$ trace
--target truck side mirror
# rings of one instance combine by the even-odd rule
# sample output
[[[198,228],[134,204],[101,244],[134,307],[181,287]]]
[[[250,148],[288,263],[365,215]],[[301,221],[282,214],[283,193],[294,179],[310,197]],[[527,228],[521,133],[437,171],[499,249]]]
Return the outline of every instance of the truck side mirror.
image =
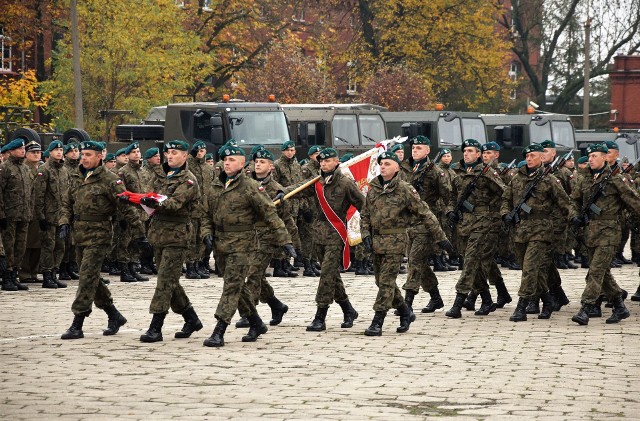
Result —
[[[224,136],[222,122],[222,117],[219,115],[215,115],[210,118],[211,129],[211,133],[210,140],[214,145],[224,145]]]
[[[306,147],[308,144],[308,123],[304,122],[299,122],[297,128],[297,144]]]

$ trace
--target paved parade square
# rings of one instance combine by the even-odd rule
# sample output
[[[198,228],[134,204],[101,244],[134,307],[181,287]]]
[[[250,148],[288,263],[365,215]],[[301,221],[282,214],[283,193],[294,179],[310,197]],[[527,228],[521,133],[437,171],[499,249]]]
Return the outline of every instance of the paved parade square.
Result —
[[[156,282],[124,284],[111,277],[111,288],[116,304],[129,321],[116,336],[105,337],[106,314],[96,309],[84,324],[85,339],[64,341],[59,338],[73,319],[69,308],[78,284],[72,281],[67,289],[45,290],[32,283],[27,293],[0,293],[1,318],[0,343],[0,418],[4,420],[219,419],[428,419],[613,419],[640,419],[640,352],[640,305],[626,300],[632,316],[616,326],[603,323],[611,310],[603,308],[604,318],[591,320],[587,327],[578,326],[569,319],[578,309],[586,269],[560,271],[571,303],[546,321],[530,315],[528,322],[514,323],[508,320],[516,301],[484,318],[465,311],[461,320],[446,319],[442,310],[430,315],[418,313],[429,297],[423,291],[414,300],[418,317],[407,334],[395,334],[398,318],[388,314],[382,337],[369,338],[362,334],[371,321],[376,290],[372,276],[343,275],[349,296],[360,315],[352,329],[341,329],[342,312],[335,303],[329,310],[326,333],[313,333],[304,331],[315,311],[314,298],[317,278],[269,278],[277,294],[290,307],[281,325],[273,327],[254,344],[239,341],[246,329],[228,328],[223,349],[206,348],[201,344],[213,330],[213,314],[221,289],[222,279],[181,280],[206,328],[186,340],[175,340],[173,335],[184,323],[179,315],[169,314],[163,330],[164,342],[149,344],[138,342],[149,323],[148,305]],[[621,286],[633,293],[638,283],[638,268],[632,264],[612,271]],[[453,287],[460,272],[438,273],[446,311],[454,298]],[[503,270],[508,288],[515,298],[520,272]],[[258,308],[266,320],[271,314],[263,303]]]

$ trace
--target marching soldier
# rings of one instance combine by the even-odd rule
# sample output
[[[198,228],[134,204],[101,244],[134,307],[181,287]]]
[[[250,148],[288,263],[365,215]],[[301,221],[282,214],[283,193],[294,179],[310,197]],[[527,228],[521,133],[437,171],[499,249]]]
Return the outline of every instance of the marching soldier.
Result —
[[[41,248],[40,231],[36,213],[34,208],[31,213],[26,240],[26,247],[20,267],[18,278],[22,283],[31,282],[38,282],[37,276],[40,258]],[[25,159],[25,163],[30,170],[31,181],[35,180],[41,161],[41,145],[34,141],[30,141],[25,146],[26,155]],[[35,201],[31,203],[35,207]]]
[[[63,197],[59,221],[60,235],[64,237],[70,235],[70,221],[76,221],[73,233],[78,259],[81,263],[79,284],[72,307],[74,319],[68,330],[62,335],[62,339],[76,339],[84,337],[82,329],[84,320],[92,311],[92,304],[106,312],[108,316],[108,325],[103,335],[114,335],[127,320],[114,306],[110,291],[100,280],[100,268],[111,243],[112,233],[111,219],[118,207],[127,220],[139,243],[146,242],[142,226],[133,208],[119,202],[117,195],[125,191],[123,183],[118,177],[101,165],[102,146],[94,141],[86,141],[81,143],[82,149],[82,157],[77,172],[82,177],[79,185],[72,184],[67,195]]]
[[[319,215],[321,211],[315,207],[313,200],[307,198],[299,200],[300,205],[299,216],[299,236],[306,240],[301,242],[301,246],[302,256],[298,256],[302,261],[304,268],[303,276],[316,277],[320,275],[320,271],[316,268],[318,256],[313,233],[313,222]],[[309,148],[308,152],[309,160],[301,168],[301,174],[303,179],[309,179],[320,175],[320,165],[317,159],[320,152],[324,147],[316,145]]]
[[[78,144],[72,142],[64,146],[64,166],[67,170],[69,178],[69,189],[77,187],[78,185],[82,183],[83,178],[79,171],[79,158],[80,154]],[[65,239],[65,250],[62,262],[60,266],[62,268],[69,268],[68,271],[73,272],[73,279],[78,279],[78,271],[76,257],[75,244],[73,239],[74,235],[67,235]],[[59,274],[61,279],[66,280],[72,280],[71,272],[63,272]],[[73,231],[74,223],[75,222],[71,221],[71,231]]]
[[[364,245],[369,252],[373,252],[373,265],[376,285],[379,290],[373,307],[375,314],[371,324],[365,331],[366,336],[380,336],[387,311],[391,308],[396,308],[400,317],[400,326],[395,330],[399,333],[407,332],[411,324],[416,318],[412,310],[403,299],[401,291],[396,284],[396,280],[405,250],[406,229],[413,220],[422,222],[435,241],[447,241],[437,219],[413,187],[398,177],[401,162],[395,153],[383,152],[378,158],[381,174],[370,182],[370,188],[361,215],[360,227]]]
[[[572,198],[583,211],[580,216],[571,220],[572,224],[577,227],[585,226],[585,242],[589,256],[589,268],[586,278],[586,285],[581,298],[582,307],[578,313],[572,317],[572,321],[581,325],[587,325],[589,321],[589,314],[598,313],[598,299],[602,293],[613,306],[612,316],[607,319],[605,323],[617,323],[629,316],[629,312],[624,304],[623,291],[617,284],[610,271],[610,265],[620,241],[622,211],[626,209],[635,214],[636,218],[640,218],[640,195],[626,183],[625,177],[615,175],[607,162],[606,156],[608,149],[605,144],[594,144],[585,149],[588,156],[591,176],[583,178],[579,186],[572,194]]]

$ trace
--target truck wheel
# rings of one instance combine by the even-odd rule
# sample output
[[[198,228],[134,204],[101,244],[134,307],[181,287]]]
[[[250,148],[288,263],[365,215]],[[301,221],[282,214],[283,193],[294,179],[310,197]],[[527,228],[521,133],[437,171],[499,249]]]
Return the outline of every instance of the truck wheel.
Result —
[[[63,144],[76,143],[80,143],[84,141],[88,141],[92,139],[87,132],[81,129],[74,128],[68,130],[63,133]]]
[[[30,128],[19,128],[11,133],[10,141],[18,138],[22,138],[26,140],[26,144],[32,141],[38,142],[37,143],[41,144],[41,139],[38,133],[34,130]]]

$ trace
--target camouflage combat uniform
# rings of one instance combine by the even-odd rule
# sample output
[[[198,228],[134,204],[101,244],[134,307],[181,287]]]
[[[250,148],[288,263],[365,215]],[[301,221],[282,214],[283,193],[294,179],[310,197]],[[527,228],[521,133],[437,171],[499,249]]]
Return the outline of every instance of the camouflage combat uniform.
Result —
[[[121,167],[117,173],[120,179],[124,182],[125,190],[136,193],[145,193],[148,189],[144,182],[144,177],[141,163],[129,159],[128,163]],[[134,245],[134,238],[129,228],[122,230],[122,236],[118,238],[119,247],[117,252],[118,256],[117,261],[125,263],[135,262],[139,260],[140,252]],[[135,210],[141,222],[148,220],[148,215],[142,208],[138,207]]]
[[[190,154],[187,159],[189,168],[197,180],[200,192],[194,205],[191,217],[191,223],[193,228],[192,235],[189,245],[189,250],[187,254],[187,263],[197,265],[204,256],[204,247],[202,243],[201,221],[206,218],[207,212],[206,194],[204,194],[204,190],[210,185],[213,179],[213,168],[205,163],[205,158],[195,158]]]

